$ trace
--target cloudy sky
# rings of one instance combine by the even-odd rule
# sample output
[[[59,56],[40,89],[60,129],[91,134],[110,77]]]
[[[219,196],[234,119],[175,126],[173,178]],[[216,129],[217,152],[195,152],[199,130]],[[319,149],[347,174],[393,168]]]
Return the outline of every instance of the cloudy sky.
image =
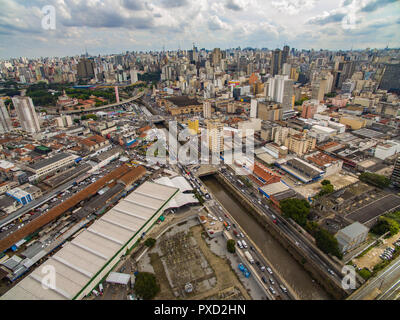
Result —
[[[395,0],[0,0],[0,58],[20,57],[63,56],[85,53],[85,46],[90,54],[120,53],[125,51],[148,50],[175,49],[189,49],[194,41],[198,48],[223,48],[240,47],[272,48],[281,47],[285,44],[300,49],[348,49],[395,47],[400,47],[400,0]],[[47,30],[42,27],[42,22],[48,23],[42,8],[49,5],[55,8],[55,30]]]

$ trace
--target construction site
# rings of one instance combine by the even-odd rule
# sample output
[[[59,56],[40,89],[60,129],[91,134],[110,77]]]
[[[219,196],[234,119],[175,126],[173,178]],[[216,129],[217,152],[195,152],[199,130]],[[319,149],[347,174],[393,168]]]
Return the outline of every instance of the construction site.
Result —
[[[170,299],[189,299],[193,300],[202,299],[223,300],[227,299],[244,300],[252,299],[236,274],[232,269],[228,260],[220,257],[210,250],[209,245],[206,240],[207,236],[202,227],[195,218],[172,227],[159,238],[156,245],[143,257],[138,265],[139,271],[147,271],[155,274],[160,285],[160,293],[154,298],[159,300]],[[224,239],[220,237],[221,244]]]

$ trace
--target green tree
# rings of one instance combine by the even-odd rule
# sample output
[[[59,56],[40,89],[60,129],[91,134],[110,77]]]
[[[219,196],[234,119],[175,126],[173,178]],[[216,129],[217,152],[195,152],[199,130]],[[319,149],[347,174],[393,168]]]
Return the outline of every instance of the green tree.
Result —
[[[156,242],[156,239],[152,238],[149,238],[145,240],[144,244],[148,247],[150,248],[154,246]]]
[[[300,225],[304,227],[306,225],[308,214],[309,216],[310,207],[309,203],[304,199],[301,199],[291,198],[289,199],[285,199],[281,201],[280,202],[280,207],[282,211],[285,216],[292,219]]]
[[[236,240],[230,239],[227,242],[227,248],[228,252],[233,253],[235,253],[236,250],[235,245],[236,244],[235,241]]]
[[[319,227],[317,231],[315,232],[314,239],[315,237],[317,247],[323,251],[323,252],[331,254],[338,257],[340,259],[342,259],[343,255],[340,251],[337,239],[331,234],[326,230]]]
[[[384,188],[388,187],[390,183],[390,179],[382,175],[377,174],[368,172],[363,172],[359,177],[360,180],[367,183],[380,188]]]
[[[154,274],[146,272],[139,272],[136,277],[134,288],[134,290],[138,296],[146,300],[149,300],[154,298],[160,290],[160,288],[157,282],[157,280]]]
[[[391,237],[399,232],[399,223],[393,219],[385,217],[380,217],[378,221],[373,227],[371,230],[374,233],[378,235],[382,235],[388,232],[390,232]]]
[[[331,184],[330,180],[326,180],[326,179],[322,181],[321,184],[324,185],[330,185]]]
[[[331,193],[334,191],[334,188],[332,184],[324,184],[326,185],[322,185],[322,187],[318,195],[321,196]]]
[[[364,268],[359,271],[358,272],[360,275],[364,280],[368,280],[372,275],[371,271],[370,271],[366,268]]]

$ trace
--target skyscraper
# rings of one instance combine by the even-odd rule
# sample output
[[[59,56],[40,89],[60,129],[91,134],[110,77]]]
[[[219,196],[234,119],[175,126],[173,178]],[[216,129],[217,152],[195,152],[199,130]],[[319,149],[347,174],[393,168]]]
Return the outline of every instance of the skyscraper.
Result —
[[[31,97],[21,96],[16,96],[12,98],[12,99],[20,124],[23,130],[30,133],[37,133],[41,131],[38,118],[36,113],[34,107]]]
[[[212,53],[212,63],[214,67],[219,66],[220,64],[222,55],[221,54],[220,48],[215,48]]]
[[[209,150],[213,153],[219,153],[223,151],[224,147],[223,124],[218,120],[208,120],[207,123],[207,138],[209,146]]]
[[[85,79],[93,78],[95,74],[94,75],[94,70],[95,66],[93,61],[88,59],[81,59],[78,64],[77,68],[77,72],[78,78]]]
[[[271,72],[272,76],[279,74],[281,68],[282,62],[282,51],[279,49],[275,49],[272,54],[271,65]]]
[[[400,90],[400,64],[387,64],[382,78],[380,83],[379,88],[385,90],[395,89],[396,90]]]
[[[203,117],[206,119],[211,118],[211,102],[205,101],[203,103]]]
[[[255,99],[251,99],[250,117],[251,118],[256,118],[257,116],[257,109],[258,101]]]
[[[393,171],[390,179],[393,185],[397,187],[400,187],[400,157],[398,157],[395,162]]]
[[[293,87],[294,81],[287,76],[277,75],[273,78],[270,78],[268,81],[269,86],[268,91],[268,96],[274,101],[282,104],[282,108],[284,113],[293,109],[293,100],[294,92]]]
[[[7,109],[3,100],[0,100],[0,133],[4,133],[9,132],[12,130],[12,125]]]
[[[282,67],[285,62],[286,64],[289,56],[289,52],[290,50],[289,46],[285,45],[282,52],[281,67]]]

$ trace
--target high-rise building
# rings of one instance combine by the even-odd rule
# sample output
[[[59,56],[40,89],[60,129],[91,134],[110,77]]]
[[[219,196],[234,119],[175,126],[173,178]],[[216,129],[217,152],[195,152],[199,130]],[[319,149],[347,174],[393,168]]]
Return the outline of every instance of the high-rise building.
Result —
[[[285,45],[282,52],[282,57],[281,66],[283,66],[283,64],[287,63],[287,62],[289,55],[290,47],[286,45]]]
[[[218,153],[223,151],[224,149],[224,141],[223,128],[223,124],[218,120],[208,120],[207,123],[207,137],[209,148],[209,150],[213,153]]]
[[[211,118],[212,113],[211,110],[211,102],[207,101],[204,101],[203,104],[203,117],[206,119]]]
[[[212,53],[212,63],[214,67],[219,66],[221,62],[222,55],[221,54],[220,48],[215,48]]]
[[[390,179],[392,183],[395,187],[400,187],[400,157],[398,157],[395,162],[393,171]]]
[[[255,99],[251,99],[250,117],[251,118],[256,118],[257,116],[257,109],[258,101]]]
[[[6,133],[11,131],[13,127],[10,119],[9,114],[5,105],[4,101],[1,98],[0,100],[0,133]]]
[[[318,79],[320,80],[314,82],[312,86],[312,99],[316,100],[320,102],[320,101],[324,100],[324,97],[327,85],[328,85],[328,81],[325,79]]]
[[[282,108],[284,113],[287,111],[293,110],[294,91],[293,87],[294,81],[287,76],[277,75],[275,77],[268,80],[269,85],[268,90],[268,95],[273,101],[278,102],[282,104]]]
[[[318,107],[318,103],[314,100],[309,100],[304,102],[302,108],[302,112],[301,117],[307,119],[312,119],[317,111]]]
[[[12,98],[12,99],[20,124],[23,130],[30,133],[36,133],[40,132],[40,126],[38,118],[31,98],[26,96],[16,96]]]
[[[282,51],[279,49],[277,49],[272,52],[271,66],[271,70],[270,72],[272,76],[279,74],[281,68],[282,62]]]
[[[133,69],[131,69],[130,72],[131,84],[133,84],[137,82],[138,82],[138,77],[137,70]]]
[[[387,90],[393,89],[398,90],[400,90],[400,64],[388,64],[385,66],[385,70],[379,86],[380,89]]]
[[[77,72],[78,78],[83,79],[89,79],[94,77],[95,75],[94,68],[95,70],[95,65],[93,61],[88,59],[81,59],[78,64],[77,68]]]

